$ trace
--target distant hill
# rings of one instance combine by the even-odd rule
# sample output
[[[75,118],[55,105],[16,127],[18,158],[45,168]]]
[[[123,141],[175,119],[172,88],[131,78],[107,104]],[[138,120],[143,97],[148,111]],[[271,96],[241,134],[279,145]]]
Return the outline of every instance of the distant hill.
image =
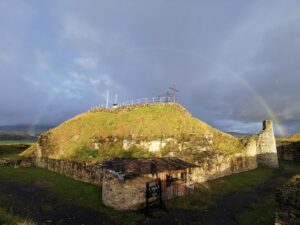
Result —
[[[177,156],[190,161],[196,161],[204,158],[211,154],[216,153],[229,154],[233,152],[243,151],[243,146],[240,140],[230,135],[217,130],[207,124],[192,116],[185,108],[178,104],[172,103],[156,103],[158,104],[128,106],[115,109],[101,109],[83,113],[42,134],[39,140],[39,148],[33,146],[22,154],[25,156],[34,155],[58,159],[67,158],[86,160],[91,159],[101,161],[113,157],[129,157],[167,156]]]
[[[235,137],[239,137],[237,138],[242,137],[244,137],[254,135],[251,133],[245,133],[233,132],[227,131],[229,132],[225,131],[227,133]]]
[[[43,132],[53,127],[54,126],[42,125],[33,126],[29,125],[8,125],[4,126],[0,126],[0,142],[3,143],[26,143],[35,142],[38,140],[38,136]]]
[[[281,137],[279,137],[275,139],[279,142],[300,142],[300,133],[295,133],[289,136]]]
[[[294,134],[289,138],[300,141],[300,133],[296,133]]]
[[[33,125],[35,126],[29,125],[0,125],[0,132],[17,132],[30,133],[39,134],[50,129],[51,128],[55,127],[55,125]]]
[[[1,132],[0,130],[0,141],[22,141],[22,140],[26,141],[30,141],[34,142],[38,140],[37,139],[38,137],[34,135],[30,135],[26,133],[22,132]]]

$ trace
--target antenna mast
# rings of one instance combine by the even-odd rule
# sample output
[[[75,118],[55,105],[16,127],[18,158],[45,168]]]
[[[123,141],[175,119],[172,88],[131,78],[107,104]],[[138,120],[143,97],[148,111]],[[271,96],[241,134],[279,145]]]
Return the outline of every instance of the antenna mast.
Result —
[[[109,104],[109,90],[107,90],[107,95],[106,104],[106,108],[108,108]]]

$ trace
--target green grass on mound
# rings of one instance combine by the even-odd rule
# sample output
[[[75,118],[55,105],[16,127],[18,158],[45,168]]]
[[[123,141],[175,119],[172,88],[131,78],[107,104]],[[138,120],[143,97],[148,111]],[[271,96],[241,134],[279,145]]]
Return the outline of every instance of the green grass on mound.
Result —
[[[78,159],[89,158],[97,160],[105,159],[107,155],[110,157],[116,153],[119,154],[122,149],[123,139],[130,140],[134,140],[138,142],[171,138],[176,138],[179,142],[194,139],[197,146],[208,143],[207,136],[212,135],[211,149],[224,153],[231,153],[241,151],[242,145],[238,139],[228,134],[219,131],[211,127],[205,123],[195,118],[180,105],[174,104],[156,104],[145,106],[137,106],[130,108],[121,108],[114,110],[103,110],[83,113],[65,122],[59,126],[45,133],[40,141],[42,148],[43,156],[54,158],[74,158]],[[94,141],[101,144],[98,154],[94,149]],[[34,147],[22,154],[28,156],[34,152]],[[194,149],[192,145],[188,149]]]

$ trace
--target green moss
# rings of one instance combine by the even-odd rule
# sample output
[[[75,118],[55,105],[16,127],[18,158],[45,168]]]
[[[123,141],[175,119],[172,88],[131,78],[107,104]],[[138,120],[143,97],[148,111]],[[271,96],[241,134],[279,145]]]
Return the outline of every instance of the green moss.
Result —
[[[83,159],[84,160],[91,159],[95,159],[99,158],[99,152],[98,150],[90,149],[86,149],[88,150],[83,150],[78,152],[78,155],[75,156],[75,158]]]
[[[135,147],[132,147],[125,151],[123,150],[121,150],[119,158],[120,157],[124,157],[139,158],[146,158],[155,156],[152,154],[154,153],[149,152],[139,148]]]

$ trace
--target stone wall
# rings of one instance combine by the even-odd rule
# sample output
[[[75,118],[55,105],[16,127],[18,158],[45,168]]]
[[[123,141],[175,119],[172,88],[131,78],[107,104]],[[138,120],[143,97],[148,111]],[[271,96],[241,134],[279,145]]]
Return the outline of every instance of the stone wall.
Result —
[[[300,141],[298,142],[280,141],[281,142],[277,142],[277,144],[278,156],[279,160],[283,160],[294,161],[300,162]]]
[[[43,158],[36,158],[35,161],[35,165],[42,168],[47,169],[51,171],[56,172],[65,176],[70,177],[76,180],[88,183],[94,184],[98,186],[102,186],[102,168],[101,164],[97,163],[92,163],[76,161],[66,160],[57,159]]]
[[[276,143],[273,127],[272,121],[263,121],[263,129],[260,134],[245,138],[243,140],[245,147],[243,152],[229,155],[216,154],[204,161],[200,163],[198,168],[191,170],[190,177],[194,182],[202,182],[215,179],[221,177],[236,173],[252,170],[258,167],[267,167],[274,168],[278,167],[278,161]]]
[[[23,167],[30,167],[34,165],[34,163],[32,159],[31,158],[19,159],[12,159],[0,158],[0,166],[13,166],[14,168]]]
[[[211,180],[236,173],[238,173],[255,169],[258,167],[256,155],[256,142],[253,138],[247,142],[244,153],[238,153],[231,155],[219,155],[221,154],[216,155],[211,159],[205,161],[200,164],[199,167],[191,169],[189,176],[190,180],[197,183],[204,182],[208,180]]]
[[[146,176],[139,177],[132,179],[128,179],[123,182],[120,181],[109,172],[103,171],[102,194],[102,200],[105,206],[113,208],[117,210],[135,210],[140,209],[145,207],[145,199],[146,183],[154,179]]]
[[[272,121],[268,120],[267,120],[263,122],[263,129],[261,133],[257,135],[257,162],[259,167],[269,167],[274,168],[278,167],[278,160],[276,144]]]

